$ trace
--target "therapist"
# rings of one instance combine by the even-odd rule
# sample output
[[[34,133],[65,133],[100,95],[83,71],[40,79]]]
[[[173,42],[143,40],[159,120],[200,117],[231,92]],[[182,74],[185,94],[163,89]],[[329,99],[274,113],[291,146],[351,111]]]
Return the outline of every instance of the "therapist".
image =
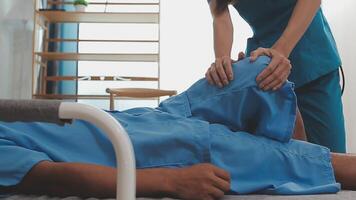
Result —
[[[266,55],[272,58],[271,64],[255,78],[261,90],[272,91],[281,87],[287,79],[295,83],[295,89],[298,99],[298,103],[305,125],[308,141],[325,146],[336,152],[346,152],[345,137],[345,130],[338,69],[341,65],[341,61],[337,49],[332,33],[320,7],[322,0],[208,0],[213,18],[214,33],[215,61],[207,71],[206,77],[209,82],[222,88],[235,78],[239,78],[239,73],[233,75],[231,53],[233,38],[233,25],[227,5],[232,4],[253,30],[253,37],[248,39],[247,44],[246,54],[251,57],[251,63],[259,56]],[[240,53],[238,58],[244,58],[244,54]]]

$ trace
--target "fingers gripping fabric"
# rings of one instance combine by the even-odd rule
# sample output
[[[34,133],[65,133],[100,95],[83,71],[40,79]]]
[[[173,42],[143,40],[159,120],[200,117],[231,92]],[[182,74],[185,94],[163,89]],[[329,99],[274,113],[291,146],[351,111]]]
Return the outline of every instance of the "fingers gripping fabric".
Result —
[[[59,117],[59,109],[61,102],[57,101],[35,100],[0,100],[0,121],[9,122],[42,122],[55,123],[60,125],[64,125],[66,123],[70,123],[72,120],[61,120]]]

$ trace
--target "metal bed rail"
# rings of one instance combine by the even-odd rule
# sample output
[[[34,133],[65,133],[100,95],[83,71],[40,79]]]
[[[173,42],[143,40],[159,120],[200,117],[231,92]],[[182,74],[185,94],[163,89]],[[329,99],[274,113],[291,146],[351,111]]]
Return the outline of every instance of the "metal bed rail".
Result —
[[[95,125],[103,131],[109,138],[114,148],[117,162],[117,200],[132,200],[136,199],[136,172],[134,152],[132,144],[127,133],[117,120],[107,113],[102,110],[92,106],[78,103],[64,102],[45,100],[0,100],[0,121],[11,122],[15,122],[19,121],[24,122],[40,122],[55,123],[61,125],[69,123],[74,119],[78,119],[87,121]]]

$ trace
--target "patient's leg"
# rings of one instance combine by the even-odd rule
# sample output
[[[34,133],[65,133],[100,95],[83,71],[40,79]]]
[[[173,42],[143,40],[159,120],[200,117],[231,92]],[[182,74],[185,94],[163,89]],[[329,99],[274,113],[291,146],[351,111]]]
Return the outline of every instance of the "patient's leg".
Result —
[[[336,181],[341,183],[343,189],[356,190],[356,156],[354,155],[348,154],[344,154],[332,153],[332,163],[334,170]],[[295,126],[294,134],[293,138],[295,139],[302,140],[306,140],[306,135],[304,127],[304,124],[300,113],[298,108],[297,115]]]
[[[332,163],[334,170],[336,181],[341,183],[343,189],[356,190],[356,156],[354,155],[348,154],[344,154],[332,153]],[[304,124],[300,113],[298,108],[297,115],[295,126],[294,134],[293,138],[295,139],[302,140],[306,140],[306,135],[304,127]]]
[[[298,108],[297,110],[296,119],[294,131],[293,138],[294,139],[306,141],[307,140],[303,120],[300,112]]]
[[[97,165],[73,163],[57,163],[44,161],[38,164],[29,172],[19,185],[14,188],[16,193],[29,194],[47,195],[63,197],[70,196],[106,198],[115,197],[116,191],[116,169]],[[217,199],[222,197],[226,191],[230,190],[230,178],[228,173],[221,169],[209,164],[200,164],[191,167],[176,169],[169,169],[161,168],[137,170],[137,185],[136,187],[138,196],[155,197],[169,197],[185,199]]]
[[[356,190],[356,155],[332,153],[332,163],[334,170],[336,180],[341,183],[343,189],[354,190]]]

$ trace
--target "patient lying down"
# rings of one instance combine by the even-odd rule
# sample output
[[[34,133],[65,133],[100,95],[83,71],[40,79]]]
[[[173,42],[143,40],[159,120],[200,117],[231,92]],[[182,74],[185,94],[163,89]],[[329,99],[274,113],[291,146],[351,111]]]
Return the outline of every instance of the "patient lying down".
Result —
[[[244,60],[234,64],[234,73],[240,76],[228,86],[221,89],[211,86],[203,78],[186,91],[161,103],[157,109],[137,108],[121,112],[110,112],[125,128],[132,141],[135,151],[137,171],[137,196],[162,197],[166,196],[184,199],[220,199],[225,193],[236,194],[263,193],[268,194],[306,194],[335,193],[339,191],[341,186],[346,189],[356,189],[356,156],[330,153],[327,148],[302,141],[305,137],[302,118],[297,110],[296,101],[292,83],[288,82],[276,92],[264,92],[259,90],[254,78],[269,64],[269,58],[261,57],[254,63]],[[0,123],[0,194],[20,193],[25,194],[44,194],[56,196],[72,196],[106,198],[115,196],[116,186],[116,164],[114,152],[110,142],[99,129],[83,121],[77,120],[73,124],[62,127],[43,123]]]

